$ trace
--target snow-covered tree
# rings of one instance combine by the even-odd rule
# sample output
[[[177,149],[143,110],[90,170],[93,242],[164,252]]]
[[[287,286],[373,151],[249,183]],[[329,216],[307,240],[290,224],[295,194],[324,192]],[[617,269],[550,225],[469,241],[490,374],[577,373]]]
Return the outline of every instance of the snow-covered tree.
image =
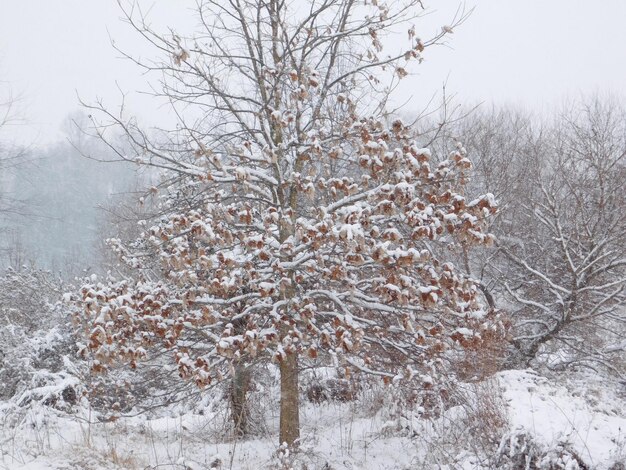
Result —
[[[198,12],[202,28],[192,36],[157,33],[129,10],[128,21],[170,59],[141,65],[163,73],[162,90],[179,119],[176,130],[152,138],[133,121],[94,106],[123,131],[134,153],[119,152],[120,158],[164,169],[164,183],[157,189],[163,214],[134,241],[111,240],[111,244],[137,276],[86,283],[79,293],[77,314],[89,339],[84,349],[94,354],[94,370],[104,370],[111,361],[122,359],[134,366],[156,345],[170,350],[180,374],[203,387],[226,378],[242,361],[276,361],[281,374],[280,442],[292,445],[299,440],[298,365],[305,358],[328,352],[343,367],[380,376],[384,381],[419,379],[430,386],[443,364],[441,357],[462,347],[476,348],[492,333],[484,328],[488,317],[475,284],[437,254],[453,244],[489,244],[494,238],[483,230],[485,219],[496,210],[491,194],[466,200],[465,185],[471,165],[460,145],[443,161],[433,162],[429,151],[412,140],[412,131],[400,121],[385,118],[385,104],[396,82],[407,74],[412,62],[419,62],[426,47],[440,42],[456,25],[446,26],[431,40],[420,39],[411,23],[421,12],[421,1],[366,3],[338,0],[291,3],[276,0],[199,1]],[[386,36],[405,27],[404,39],[383,53]],[[107,139],[107,126],[98,126],[101,137]]]
[[[623,339],[626,296],[626,224],[623,214],[626,204],[624,181],[626,174],[626,115],[621,107],[614,102],[595,99],[579,105],[561,117],[556,125],[542,135],[534,153],[528,155],[528,163],[533,170],[528,172],[528,179],[535,189],[518,195],[519,199],[514,205],[520,216],[502,237],[502,251],[506,258],[506,278],[504,287],[516,307],[514,344],[518,353],[517,359],[527,364],[543,352],[558,352],[548,356],[551,365],[584,364],[592,367],[603,366],[623,374],[614,359],[623,355],[626,345]]]
[[[510,367],[527,367],[538,360],[553,367],[578,366],[603,367],[624,375],[624,326],[626,230],[622,213],[626,204],[623,187],[626,149],[626,116],[623,108],[616,99],[595,97],[574,103],[548,121],[511,109],[490,110],[477,113],[446,131],[462,139],[475,166],[472,185],[495,194],[499,202],[500,209],[490,228],[499,241],[497,250],[474,250],[461,264],[489,295],[493,306],[507,311],[512,325],[512,349],[507,362]]]

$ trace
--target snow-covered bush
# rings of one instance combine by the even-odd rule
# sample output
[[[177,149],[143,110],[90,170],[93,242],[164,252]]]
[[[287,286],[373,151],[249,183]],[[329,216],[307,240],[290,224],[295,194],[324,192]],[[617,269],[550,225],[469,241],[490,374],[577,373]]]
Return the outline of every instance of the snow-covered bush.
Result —
[[[23,266],[19,269],[7,268],[0,276],[0,327],[9,327],[14,326],[22,328],[28,333],[58,324],[58,318],[51,312],[55,309],[54,304],[60,299],[60,295],[63,290],[61,280],[48,271]]]
[[[75,349],[71,336],[61,328],[56,327],[48,331],[37,331],[29,335],[24,334],[23,330],[12,329],[14,339],[22,339],[19,343],[5,354],[0,371],[0,397],[4,400],[11,400],[20,406],[25,406],[35,401],[48,405],[66,408],[77,403],[79,399],[79,370],[72,359]]]
[[[584,470],[589,468],[578,454],[566,443],[559,443],[553,446],[543,446],[537,443],[533,436],[522,430],[514,430],[503,437],[494,462],[496,468],[507,470],[525,469],[530,470]]]
[[[76,351],[69,317],[60,302],[61,282],[48,272],[23,267],[20,271],[9,269],[0,277],[0,400],[11,400],[19,406],[25,406],[34,401],[49,405],[66,408],[74,404],[79,400],[78,379],[79,370],[74,361]]]

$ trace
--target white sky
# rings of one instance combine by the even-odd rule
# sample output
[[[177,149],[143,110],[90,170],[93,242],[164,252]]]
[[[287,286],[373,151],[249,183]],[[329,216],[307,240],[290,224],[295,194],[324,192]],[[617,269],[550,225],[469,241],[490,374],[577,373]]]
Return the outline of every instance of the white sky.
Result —
[[[533,109],[540,109],[581,93],[610,92],[626,97],[626,0],[467,0],[466,8],[476,7],[473,15],[455,34],[450,48],[430,49],[416,75],[402,85],[401,93],[414,97],[408,108],[419,109],[447,81],[447,93],[456,93],[458,103],[514,103]],[[60,137],[62,124],[68,115],[78,109],[77,94],[89,102],[100,96],[111,106],[121,103],[118,87],[129,93],[127,105],[147,122],[154,111],[145,98],[138,97],[134,91],[146,89],[146,79],[134,65],[120,58],[110,43],[110,36],[125,50],[138,54],[150,52],[128,25],[120,21],[120,11],[115,0],[0,0],[0,81],[21,97],[18,110],[25,124],[10,128],[11,138],[20,143],[46,144]],[[188,10],[191,0],[141,0],[142,5],[153,5],[151,16],[156,23],[193,27],[195,21]],[[425,5],[438,11],[416,23],[418,34],[426,38],[448,22],[460,2],[456,0],[424,0]]]

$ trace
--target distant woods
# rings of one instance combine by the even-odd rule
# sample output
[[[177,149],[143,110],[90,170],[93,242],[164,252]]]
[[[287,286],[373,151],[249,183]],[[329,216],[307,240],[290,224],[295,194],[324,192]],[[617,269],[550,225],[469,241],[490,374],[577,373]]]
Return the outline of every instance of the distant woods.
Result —
[[[108,162],[104,163],[87,158],[83,154],[97,155],[106,160],[107,151],[100,143],[92,139],[85,138],[79,142],[67,140],[47,147],[33,147],[26,149],[0,146],[0,268],[12,267],[18,269],[24,265],[51,270],[66,277],[77,275],[85,270],[98,271],[101,263],[99,246],[105,232],[107,212],[103,210],[122,199],[128,199],[128,205],[133,197],[129,193],[135,185],[135,175],[133,166]]]

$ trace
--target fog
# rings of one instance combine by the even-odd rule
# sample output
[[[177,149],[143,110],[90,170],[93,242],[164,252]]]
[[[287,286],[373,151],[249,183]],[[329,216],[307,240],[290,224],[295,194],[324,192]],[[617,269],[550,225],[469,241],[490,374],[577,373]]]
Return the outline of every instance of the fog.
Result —
[[[0,9],[0,102],[12,103],[7,124],[0,126],[0,144],[5,160],[0,177],[3,204],[11,203],[11,210],[2,210],[2,265],[30,262],[52,269],[68,269],[68,265],[89,265],[88,259],[95,257],[102,206],[114,195],[134,189],[134,168],[99,164],[80,155],[85,151],[74,147],[71,116],[82,112],[80,102],[92,103],[99,99],[112,110],[124,103],[126,111],[147,125],[168,125],[174,121],[161,102],[144,93],[158,84],[158,77],[146,74],[115,47],[135,57],[150,58],[156,53],[122,18],[120,6],[113,0],[90,2],[75,0],[3,0]],[[475,0],[463,3],[453,0],[435,2],[426,2],[426,14],[416,22],[418,33],[428,38],[460,12],[471,13],[446,45],[429,49],[422,64],[401,85],[397,100],[405,105],[401,112],[413,114],[440,100],[445,86],[445,95],[466,106],[512,104],[541,113],[569,99],[598,92],[626,96],[626,30],[621,23],[626,16],[626,4],[619,0],[607,0],[592,4],[576,0],[529,1]],[[173,2],[139,2],[151,25],[190,33],[198,21],[189,10],[196,2],[184,0]],[[20,154],[27,164],[15,166],[5,159]]]

